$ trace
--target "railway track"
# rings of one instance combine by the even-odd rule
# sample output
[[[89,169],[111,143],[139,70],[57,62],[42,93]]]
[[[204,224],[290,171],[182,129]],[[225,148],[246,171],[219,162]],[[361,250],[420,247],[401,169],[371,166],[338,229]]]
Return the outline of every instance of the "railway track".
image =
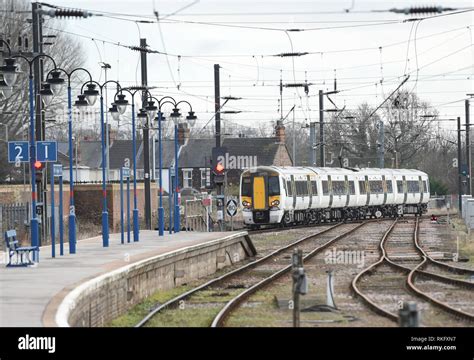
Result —
[[[174,308],[178,306],[187,299],[193,296],[197,296],[211,289],[222,292],[226,289],[245,288],[225,304],[213,321],[211,326],[221,326],[227,317],[239,303],[256,291],[291,270],[291,266],[288,259],[295,247],[301,248],[307,253],[305,259],[313,256],[338,240],[345,237],[366,224],[378,220],[367,220],[363,222],[343,223],[337,223],[330,227],[299,239],[275,250],[265,256],[240,267],[198,286],[175,297],[160,305],[147,314],[135,327],[142,327],[148,323],[153,317],[164,310]],[[246,282],[247,284],[241,285]]]
[[[388,230],[384,234],[380,242],[379,247],[380,256],[379,260],[363,270],[354,278],[351,285],[353,290],[365,303],[370,308],[377,313],[395,322],[399,320],[398,315],[392,312],[387,310],[372,299],[359,288],[358,284],[364,276],[370,276],[376,269],[386,265],[402,273],[407,274],[406,281],[406,285],[409,291],[416,296],[425,300],[446,312],[468,321],[474,321],[474,314],[466,312],[436,298],[427,291],[421,289],[415,285],[415,278],[420,277],[424,277],[441,283],[448,284],[470,290],[474,290],[474,283],[444,275],[423,270],[428,264],[433,264],[449,271],[458,273],[469,274],[474,273],[474,271],[460,268],[440,262],[431,256],[420,246],[418,237],[419,231],[419,218],[416,218],[414,229],[412,235],[412,245],[417,255],[419,262],[410,266],[406,264],[403,265],[397,262],[389,255],[387,242],[399,220],[395,220]],[[416,263],[416,258],[411,261]]]

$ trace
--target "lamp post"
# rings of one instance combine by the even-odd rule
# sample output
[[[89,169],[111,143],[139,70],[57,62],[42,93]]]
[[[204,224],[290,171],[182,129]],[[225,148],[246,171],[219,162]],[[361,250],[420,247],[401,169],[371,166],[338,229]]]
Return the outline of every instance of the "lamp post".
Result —
[[[178,173],[179,175],[178,164],[178,156],[179,152],[178,139],[178,123],[180,122],[181,114],[179,111],[178,105],[182,103],[186,103],[190,107],[190,111],[186,117],[186,119],[189,123],[191,127],[194,125],[197,118],[193,111],[190,103],[184,100],[177,103],[170,116],[174,121],[175,125],[174,134],[175,132],[175,182],[174,207],[174,229],[175,233],[180,231],[180,217],[179,194],[179,180]]]
[[[154,118],[156,113],[156,119],[158,122],[159,162],[159,196],[158,219],[158,228],[159,236],[164,236],[164,217],[163,198],[162,169],[163,165],[162,160],[162,121],[166,121],[164,115],[162,111],[162,107],[167,103],[172,104],[175,109],[176,107],[176,103],[175,99],[169,96],[166,96],[160,99],[159,100],[149,94],[149,99],[146,108],[150,118]],[[154,105],[154,101],[154,100],[158,103],[158,107]],[[171,204],[169,204],[169,205],[171,209]]]
[[[65,80],[59,76],[62,71],[66,75],[67,79],[68,114],[68,134],[69,168],[69,214],[68,218],[69,244],[69,254],[76,254],[76,221],[74,195],[73,153],[72,118],[72,99],[71,78],[74,73],[78,71],[83,71],[88,74],[90,87],[88,87],[86,98],[89,106],[93,106],[95,103],[99,92],[95,88],[95,84],[92,83],[92,77],[89,71],[83,68],[76,68],[69,72],[61,68],[57,68],[52,70],[47,74],[46,79],[47,84],[50,86],[53,93],[58,94]]]
[[[83,84],[81,88],[81,93],[75,103],[75,104],[79,109],[83,109],[89,105],[89,101],[85,99],[92,96],[97,84],[100,90],[100,110],[101,132],[101,146],[102,168],[102,202],[103,206],[102,217],[102,233],[103,247],[109,247],[109,231],[108,214],[107,203],[106,180],[106,172],[105,149],[105,138],[104,115],[104,97],[103,99],[104,88],[107,84],[112,83],[116,84],[118,89],[122,89],[120,85],[117,81],[109,80],[101,84],[95,81],[90,81]],[[84,91],[84,86],[87,86],[87,90]]]
[[[53,63],[54,68],[57,68],[56,63],[53,58],[45,54],[39,54],[33,57],[31,60],[20,54],[12,56],[9,44],[4,40],[0,39],[0,42],[6,45],[9,53],[8,58],[4,58],[4,65],[0,67],[0,71],[3,75],[3,78],[6,86],[11,87],[15,83],[18,73],[17,71],[16,58],[24,59],[28,64],[29,68],[29,106],[30,128],[30,142],[29,146],[30,156],[31,195],[31,217],[30,221],[31,241],[31,246],[39,246],[39,241],[38,235],[39,225],[36,210],[36,205],[37,195],[35,189],[36,182],[35,169],[34,165],[36,161],[35,127],[34,110],[34,88],[33,65],[38,59],[45,58],[50,59]],[[34,251],[34,260],[38,254]]]

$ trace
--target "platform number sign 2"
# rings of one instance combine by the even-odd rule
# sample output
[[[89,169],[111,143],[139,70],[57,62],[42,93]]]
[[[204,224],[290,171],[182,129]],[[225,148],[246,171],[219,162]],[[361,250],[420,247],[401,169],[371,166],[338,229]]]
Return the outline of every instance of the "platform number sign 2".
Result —
[[[29,145],[27,141],[10,141],[12,142],[8,142],[8,161],[11,163],[29,162]]]

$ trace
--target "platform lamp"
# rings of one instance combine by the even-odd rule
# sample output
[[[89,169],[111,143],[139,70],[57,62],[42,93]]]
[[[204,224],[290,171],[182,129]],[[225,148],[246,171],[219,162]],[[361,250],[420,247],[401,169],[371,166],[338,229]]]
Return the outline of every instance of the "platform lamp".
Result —
[[[193,111],[191,104],[187,101],[183,100],[178,102],[170,115],[174,122],[175,126],[175,179],[176,183],[174,199],[174,231],[179,233],[180,229],[180,216],[179,195],[178,158],[179,149],[178,142],[178,125],[182,122],[181,118],[181,114],[178,107],[181,103],[185,103],[191,108],[186,117],[186,122],[188,122],[191,127],[196,123],[197,117]]]

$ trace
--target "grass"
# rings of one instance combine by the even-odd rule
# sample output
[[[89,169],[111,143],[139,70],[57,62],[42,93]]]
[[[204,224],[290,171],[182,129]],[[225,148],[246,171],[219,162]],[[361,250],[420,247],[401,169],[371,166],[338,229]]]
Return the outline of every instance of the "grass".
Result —
[[[171,299],[184,292],[189,290],[192,286],[190,285],[184,285],[186,286],[181,286],[167,290],[158,291],[140,303],[136,305],[125,314],[115,319],[105,326],[112,327],[132,327],[142,320],[156,304],[161,304]]]

